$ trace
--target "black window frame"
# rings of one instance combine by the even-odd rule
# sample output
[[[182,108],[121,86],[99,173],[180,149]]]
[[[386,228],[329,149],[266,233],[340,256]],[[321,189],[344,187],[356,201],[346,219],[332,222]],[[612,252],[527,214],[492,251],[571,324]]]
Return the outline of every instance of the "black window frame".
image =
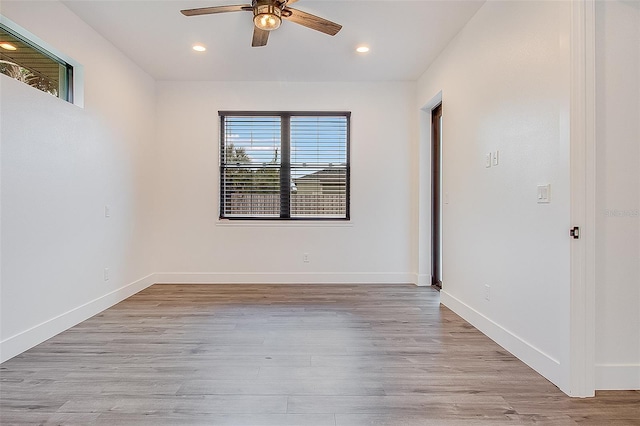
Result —
[[[234,111],[224,110],[218,112],[219,120],[219,220],[242,221],[350,221],[350,178],[351,172],[350,168],[351,158],[351,111]],[[291,217],[290,205],[291,175],[290,141],[291,131],[290,123],[291,117],[346,117],[346,135],[345,198],[345,217],[326,217],[320,216],[298,217]],[[225,117],[280,117],[281,127],[281,149],[280,186],[280,216],[225,216],[225,166],[224,162],[226,145],[226,138]]]
[[[70,103],[74,103],[74,66],[70,64],[34,41],[14,28],[4,23],[0,23],[0,30],[6,33],[8,37],[14,38],[18,42],[24,44],[27,48],[32,50],[34,54],[38,54],[47,59],[58,64],[64,71],[59,71],[59,79],[58,83],[57,94],[51,94],[55,97]],[[28,67],[21,63],[11,60],[6,62],[33,73],[34,77],[39,77],[47,79],[38,69]],[[25,81],[19,80],[29,86],[46,93],[51,93],[38,86]],[[11,58],[11,54],[3,50],[1,55]]]

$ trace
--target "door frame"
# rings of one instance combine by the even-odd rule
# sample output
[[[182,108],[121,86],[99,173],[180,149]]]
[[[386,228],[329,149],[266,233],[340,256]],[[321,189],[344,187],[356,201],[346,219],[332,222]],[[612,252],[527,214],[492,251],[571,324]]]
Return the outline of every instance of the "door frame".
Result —
[[[595,113],[596,109],[595,60],[595,0],[571,1],[571,34],[570,53],[571,57],[570,112],[570,183],[571,227],[577,226],[581,229],[579,239],[572,240],[570,254],[569,322],[568,327],[569,340],[566,355],[567,366],[563,369],[562,390],[572,397],[590,397],[595,395],[595,286],[596,243],[595,239],[596,225],[596,162]]]
[[[431,219],[431,285],[436,287],[442,290],[442,272],[441,268],[442,260],[442,173],[442,129],[441,125],[442,121],[442,103],[440,103],[431,110]]]
[[[432,282],[431,276],[432,266],[432,248],[431,244],[432,230],[432,186],[431,182],[432,140],[432,112],[434,108],[443,103],[443,94],[440,90],[434,97],[421,107],[419,111],[419,128],[420,126],[417,164],[418,172],[418,214],[417,257],[416,261],[418,266],[415,282],[417,286],[431,286]]]

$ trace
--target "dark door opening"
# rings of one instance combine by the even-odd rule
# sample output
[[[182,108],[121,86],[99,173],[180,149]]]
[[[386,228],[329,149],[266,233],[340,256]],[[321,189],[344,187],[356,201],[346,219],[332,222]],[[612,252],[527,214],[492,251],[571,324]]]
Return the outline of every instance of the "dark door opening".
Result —
[[[432,186],[432,243],[431,257],[432,273],[432,285],[441,289],[442,287],[442,104],[440,104],[432,110],[432,170],[431,174]]]

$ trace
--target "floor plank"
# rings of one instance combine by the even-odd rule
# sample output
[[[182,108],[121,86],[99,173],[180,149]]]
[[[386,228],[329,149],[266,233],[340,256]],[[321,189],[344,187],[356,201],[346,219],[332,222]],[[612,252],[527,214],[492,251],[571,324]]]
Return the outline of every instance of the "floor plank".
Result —
[[[162,425],[333,426],[386,425],[394,426],[435,425],[640,425],[640,392],[599,392],[595,399],[572,399],[439,303],[439,293],[428,287],[377,285],[154,285],[98,315],[0,365],[0,424]]]

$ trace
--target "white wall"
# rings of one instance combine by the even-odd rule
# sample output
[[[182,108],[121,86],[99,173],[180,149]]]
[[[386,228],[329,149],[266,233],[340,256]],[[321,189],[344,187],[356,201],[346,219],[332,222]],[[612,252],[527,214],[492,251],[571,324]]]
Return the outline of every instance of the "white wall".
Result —
[[[413,281],[411,212],[412,204],[410,150],[416,124],[413,108],[415,83],[272,83],[158,82],[159,177],[157,183],[161,190],[160,203],[157,213],[160,224],[157,237],[160,242],[158,281],[167,282],[409,282]],[[223,224],[219,223],[218,110],[351,110],[351,223],[267,223],[263,222]],[[310,263],[303,263],[303,253],[309,253]]]
[[[597,189],[596,280],[597,284],[596,309],[596,389],[640,389],[640,130],[640,1],[612,1],[600,1],[596,3],[596,101]]]
[[[0,76],[1,198],[0,359],[4,360],[86,318],[155,281],[166,282],[419,282],[428,278],[428,166],[428,115],[416,112],[442,93],[444,105],[444,191],[450,202],[444,206],[444,284],[442,301],[566,391],[569,294],[569,134],[569,6],[562,2],[488,1],[417,83],[268,83],[272,90],[264,97],[264,83],[162,82],[158,84],[58,2],[2,2],[3,14],[84,65],[86,78],[84,110]],[[637,1],[597,2],[597,168],[598,172],[596,382],[597,388],[640,388],[640,292],[640,228],[636,212],[640,201],[640,119],[640,13]],[[348,223],[220,223],[218,219],[218,110],[352,110],[352,221]],[[552,184],[552,204],[538,205],[535,198],[537,184]],[[485,169],[485,154],[500,150],[500,166]],[[104,204],[111,205],[112,218],[104,219]],[[110,281],[103,281],[103,267],[110,267]],[[311,263],[302,263],[302,253],[309,253]],[[485,284],[490,285],[490,301],[485,300]],[[423,132],[418,146],[417,128]]]
[[[155,128],[155,82],[59,2],[15,2],[2,0],[3,15],[83,65],[85,77],[85,109],[57,99],[0,74],[1,140],[1,203],[2,235],[0,326],[1,359],[5,360],[102,310],[152,282],[142,279],[153,272],[149,217],[152,217],[152,162]],[[104,267],[110,268],[110,281],[103,281]],[[106,203],[111,206],[111,217],[106,219],[104,213]]]
[[[419,80],[417,108],[421,108],[442,90],[443,105],[443,194],[450,200],[443,208],[443,302],[514,354],[566,391],[565,372],[568,367],[568,342],[570,225],[569,180],[569,48],[570,10],[568,2],[538,2],[489,1],[485,4]],[[428,168],[428,126],[423,124],[423,133],[418,149],[422,168]],[[537,204],[537,185],[551,184],[551,204]],[[499,166],[485,168],[486,153],[499,151]],[[428,212],[421,212],[420,224],[428,223]],[[485,300],[485,284],[490,286],[490,300]],[[429,192],[428,187],[420,186],[422,198]]]

